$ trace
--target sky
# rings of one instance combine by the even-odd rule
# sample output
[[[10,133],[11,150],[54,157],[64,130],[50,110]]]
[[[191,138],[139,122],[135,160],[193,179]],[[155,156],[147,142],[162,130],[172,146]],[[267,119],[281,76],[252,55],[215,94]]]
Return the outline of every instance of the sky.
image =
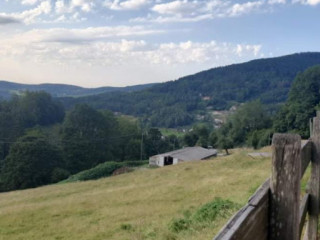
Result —
[[[320,51],[320,0],[153,0],[0,0],[0,79],[14,82],[35,84],[42,83],[58,83],[71,84],[86,87],[113,86],[125,86],[172,80],[210,68],[248,61],[254,59],[280,56],[300,52]]]

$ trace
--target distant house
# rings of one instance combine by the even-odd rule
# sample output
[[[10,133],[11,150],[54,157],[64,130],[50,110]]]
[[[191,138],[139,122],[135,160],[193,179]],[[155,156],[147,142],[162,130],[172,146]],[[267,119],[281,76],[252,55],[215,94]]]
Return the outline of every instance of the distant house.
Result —
[[[161,166],[172,165],[176,164],[180,162],[185,162],[201,160],[207,159],[209,158],[217,155],[217,150],[213,149],[207,149],[200,147],[187,147],[182,149],[181,149],[170,152],[164,153],[150,157],[149,160],[149,165],[152,166]]]

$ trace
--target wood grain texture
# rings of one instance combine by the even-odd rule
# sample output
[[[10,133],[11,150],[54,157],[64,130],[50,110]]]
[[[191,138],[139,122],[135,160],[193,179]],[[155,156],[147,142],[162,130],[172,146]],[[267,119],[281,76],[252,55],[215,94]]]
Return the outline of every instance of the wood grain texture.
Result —
[[[272,146],[273,150],[272,161],[271,192],[270,219],[270,240],[299,240],[299,213],[301,166],[301,136],[294,134],[275,134],[273,137],[273,142]]]
[[[268,218],[269,208],[270,180],[268,179],[261,186],[256,192],[249,200],[247,205],[237,212],[225,226],[218,234],[213,240],[256,240],[268,240]]]
[[[309,200],[310,196],[309,194],[305,194],[301,202],[300,207],[299,224],[299,238],[301,237],[303,228],[304,226],[305,220],[306,222],[306,217],[308,209]]]
[[[317,238],[318,226],[319,204],[320,172],[320,124],[319,111],[317,117],[313,119],[313,126],[312,143],[312,147],[311,176],[310,180],[311,182],[309,186],[310,199],[309,204],[309,210],[308,237],[309,240],[316,240]]]
[[[301,178],[302,178],[308,166],[311,161],[312,151],[312,142],[309,140],[303,140],[301,144]]]

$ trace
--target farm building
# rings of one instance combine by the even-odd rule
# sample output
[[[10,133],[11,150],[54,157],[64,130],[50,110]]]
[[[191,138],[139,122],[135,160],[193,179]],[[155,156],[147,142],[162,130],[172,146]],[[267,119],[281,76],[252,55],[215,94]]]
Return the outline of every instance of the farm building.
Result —
[[[149,165],[152,166],[163,166],[176,164],[180,162],[184,162],[202,160],[207,159],[213,156],[217,156],[217,150],[213,149],[207,149],[200,147],[188,147],[181,149],[170,152],[164,153],[150,157],[149,160]]]

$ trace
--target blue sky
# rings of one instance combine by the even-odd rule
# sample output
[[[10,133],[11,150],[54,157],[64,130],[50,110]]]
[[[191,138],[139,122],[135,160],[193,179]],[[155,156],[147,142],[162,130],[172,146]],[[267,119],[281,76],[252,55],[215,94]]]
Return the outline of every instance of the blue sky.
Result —
[[[278,56],[299,52],[312,51],[320,51],[320,0],[151,0],[0,0],[0,79],[24,83],[42,83],[46,82],[72,84],[88,87],[107,86],[123,86],[172,80],[213,67],[242,62],[258,58]]]

